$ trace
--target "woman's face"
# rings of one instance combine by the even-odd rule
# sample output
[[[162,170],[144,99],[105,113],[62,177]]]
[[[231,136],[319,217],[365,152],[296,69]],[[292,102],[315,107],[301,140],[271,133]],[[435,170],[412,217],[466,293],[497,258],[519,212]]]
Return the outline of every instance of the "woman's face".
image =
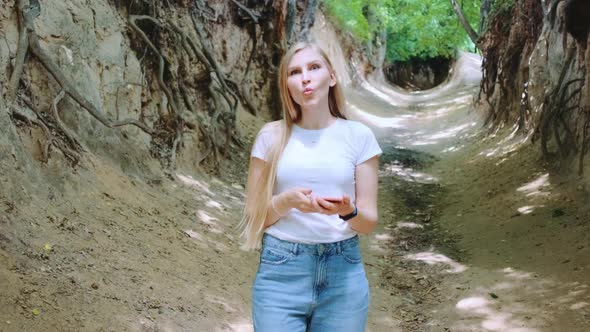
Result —
[[[296,104],[300,105],[301,109],[309,109],[323,104],[328,105],[328,101],[329,89],[336,84],[335,78],[321,54],[312,48],[305,48],[296,53],[289,62],[287,74],[287,84],[290,95]]]

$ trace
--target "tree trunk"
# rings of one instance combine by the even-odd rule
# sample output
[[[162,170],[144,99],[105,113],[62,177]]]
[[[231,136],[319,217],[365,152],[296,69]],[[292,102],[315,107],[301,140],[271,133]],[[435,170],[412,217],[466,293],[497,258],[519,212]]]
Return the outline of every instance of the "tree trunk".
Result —
[[[317,10],[319,2],[318,0],[307,0],[307,4],[303,18],[301,34],[301,40],[309,40],[309,35],[310,29],[313,25],[315,20],[315,14]]]
[[[480,15],[479,34],[481,35],[483,34],[487,18],[491,9],[492,0],[482,0],[481,2],[480,11]]]
[[[457,15],[460,22],[461,23],[468,34],[473,43],[475,44],[477,48],[481,50],[479,44],[478,40],[479,38],[476,33],[471,27],[471,26],[464,15],[462,10],[455,0],[451,0],[451,1],[453,8]]]
[[[296,0],[287,0],[287,12],[285,24],[286,26],[286,33],[287,45],[290,46],[294,44],[294,35],[296,19],[297,15],[296,8]]]

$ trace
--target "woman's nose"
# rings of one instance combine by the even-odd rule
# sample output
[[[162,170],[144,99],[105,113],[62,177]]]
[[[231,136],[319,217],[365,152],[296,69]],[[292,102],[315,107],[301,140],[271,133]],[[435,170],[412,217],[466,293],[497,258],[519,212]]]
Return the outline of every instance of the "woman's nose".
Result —
[[[309,83],[310,79],[309,78],[309,73],[305,71],[303,71],[301,76],[302,80],[302,83]]]

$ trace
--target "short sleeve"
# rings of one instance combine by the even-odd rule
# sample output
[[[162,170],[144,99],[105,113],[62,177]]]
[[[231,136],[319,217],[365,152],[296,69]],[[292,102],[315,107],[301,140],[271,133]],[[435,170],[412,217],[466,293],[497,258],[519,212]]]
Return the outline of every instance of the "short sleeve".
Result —
[[[374,134],[370,128],[364,125],[359,123],[358,134],[356,143],[359,149],[356,161],[356,165],[362,164],[364,162],[375,156],[382,154],[382,151],[378,143]]]
[[[255,141],[254,141],[251,153],[251,157],[255,157],[268,162],[267,158],[267,154],[272,144],[273,140],[273,131],[269,125],[265,125],[259,132],[256,137]]]

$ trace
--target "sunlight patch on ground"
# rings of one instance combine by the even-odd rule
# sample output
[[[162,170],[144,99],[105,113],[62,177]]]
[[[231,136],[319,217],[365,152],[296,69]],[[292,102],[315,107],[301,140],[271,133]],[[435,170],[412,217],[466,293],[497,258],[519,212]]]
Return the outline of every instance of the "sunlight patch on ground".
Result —
[[[541,331],[537,329],[525,327],[527,325],[525,321],[514,317],[513,313],[507,312],[503,312],[494,308],[497,304],[486,298],[481,296],[475,296],[462,299],[456,304],[456,308],[460,311],[467,313],[470,316],[481,316],[482,320],[480,326],[486,331],[491,331],[532,332]]]
[[[374,237],[377,241],[389,241],[393,240],[393,238],[390,234],[384,233],[380,233],[382,234],[375,234]]]
[[[485,272],[490,276],[486,279],[493,283],[472,288],[458,300],[455,307],[459,316],[452,329],[459,332],[476,331],[543,331],[547,326],[552,326],[553,312],[562,312],[569,309],[568,319],[574,320],[578,319],[584,320],[590,303],[590,299],[587,293],[588,286],[578,283],[563,283],[544,278],[532,272],[521,271],[511,267],[498,270]],[[564,326],[563,331],[568,329]]]
[[[524,206],[517,209],[518,212],[523,215],[529,214],[533,212],[535,208],[544,206],[542,205],[532,205],[530,206]]]
[[[397,225],[398,228],[404,228],[415,229],[419,228],[420,229],[424,228],[424,226],[413,222],[398,222]]]
[[[237,312],[237,309],[233,306],[226,302],[225,299],[218,296],[208,294],[205,295],[205,300],[206,300],[217,305],[221,308],[226,312],[228,313],[232,313]]]
[[[570,310],[578,310],[589,306],[590,304],[590,303],[586,302],[579,302],[570,306]]]
[[[252,323],[246,319],[242,318],[235,322],[229,323],[224,323],[223,326],[217,329],[216,332],[228,331],[237,332],[252,332],[254,331]]]
[[[446,107],[438,107],[432,111],[422,112],[424,113],[419,113],[419,118],[427,120],[431,120],[448,115],[448,113],[456,111],[457,107],[456,104],[452,104],[452,106]]]
[[[527,279],[532,277],[532,274],[527,272],[518,271],[510,267],[507,267],[502,270],[506,275],[508,277],[518,279]]]
[[[218,218],[210,216],[208,213],[202,210],[198,210],[197,213],[197,215],[201,221],[207,224],[212,225],[216,225],[215,221],[219,220],[218,219]]]
[[[204,236],[199,233],[192,230],[184,230],[184,234],[188,235],[198,245],[203,248],[209,248],[211,247],[220,252],[225,252],[229,251],[229,247],[225,244],[221,242]],[[216,233],[221,233],[221,231],[212,231]]]
[[[463,144],[459,145],[452,146],[441,151],[442,153],[446,153],[458,151],[464,148],[466,146]]]
[[[519,149],[519,147],[528,142],[532,134],[525,136],[517,136],[518,126],[514,125],[512,129],[511,133],[497,143],[496,142],[497,147],[484,150],[478,154],[487,157],[503,157]],[[491,134],[487,139],[495,138],[496,134]],[[500,163],[504,161],[502,160]]]
[[[210,238],[206,240],[208,241],[208,243],[212,245],[214,248],[215,249],[221,252],[225,252],[229,251],[229,247],[225,244],[222,242],[214,240]],[[223,232],[218,232],[221,233]]]
[[[198,210],[197,213],[197,217],[198,217],[200,221],[209,226],[209,230],[214,233],[220,234],[224,231],[219,227],[217,222],[218,218],[210,216],[207,212],[202,210]]]
[[[431,108],[435,110],[426,113],[428,118],[435,118],[446,114],[457,109],[457,105],[466,105],[470,104],[473,99],[472,91],[466,91],[463,95],[458,96],[444,102],[437,100],[430,102],[423,103],[419,105],[422,108],[428,109]],[[447,105],[450,107],[441,107]]]
[[[371,242],[369,245],[369,248],[370,250],[380,254],[386,254],[390,253],[390,250],[380,245],[380,243]]]
[[[382,253],[384,254],[389,252],[388,249],[387,243],[391,243],[394,239],[390,234],[384,233],[378,233],[373,235],[370,241],[369,248],[374,251],[377,252]]]
[[[541,175],[537,178],[528,183],[525,184],[518,188],[517,187],[517,191],[524,193],[527,197],[536,196],[548,196],[550,192],[542,191],[542,187],[543,188],[550,186],[549,177],[549,172]]]
[[[432,176],[425,173],[418,172],[410,168],[404,168],[402,165],[393,163],[395,164],[388,164],[384,166],[384,171],[386,171],[388,175],[394,175],[408,181],[424,183],[428,183],[437,182],[439,178]]]
[[[221,211],[223,211],[223,206],[222,204],[218,202],[213,200],[208,200],[210,201],[206,202],[206,206],[209,207],[219,209]]]
[[[472,123],[466,123],[450,128],[444,130],[431,135],[426,136],[421,140],[414,141],[411,145],[417,146],[435,144],[440,140],[449,138],[456,137],[462,132],[471,127],[475,126],[477,124],[474,122]]]
[[[194,179],[191,175],[186,175],[176,174],[176,177],[185,185],[192,187],[196,187],[201,190],[212,196],[215,196],[215,194],[209,190],[207,185],[199,181]]]
[[[199,247],[204,248],[209,248],[209,247],[206,242],[207,242],[207,239],[206,239],[199,233],[190,229],[184,231],[184,234],[188,235]]]
[[[203,241],[204,239],[202,235],[192,230],[186,230],[183,232],[189,236],[189,237],[198,241]]]
[[[407,102],[402,103],[401,104],[399,99],[397,99],[393,98],[392,93],[386,93],[378,89],[367,81],[362,81],[361,85],[364,89],[378,98],[393,106],[407,106]],[[394,94],[398,94],[400,93],[396,93]]]
[[[382,117],[376,116],[364,111],[357,107],[349,103],[349,112],[353,113],[357,118],[362,121],[368,123],[373,126],[381,128],[402,128],[406,127],[401,123],[404,121],[399,118],[393,117]]]
[[[447,265],[451,268],[445,271],[448,273],[459,273],[464,271],[468,268],[461,264],[442,254],[437,253],[433,252],[422,252],[420,253],[405,255],[405,259],[418,261],[422,261],[430,265],[441,264]]]

